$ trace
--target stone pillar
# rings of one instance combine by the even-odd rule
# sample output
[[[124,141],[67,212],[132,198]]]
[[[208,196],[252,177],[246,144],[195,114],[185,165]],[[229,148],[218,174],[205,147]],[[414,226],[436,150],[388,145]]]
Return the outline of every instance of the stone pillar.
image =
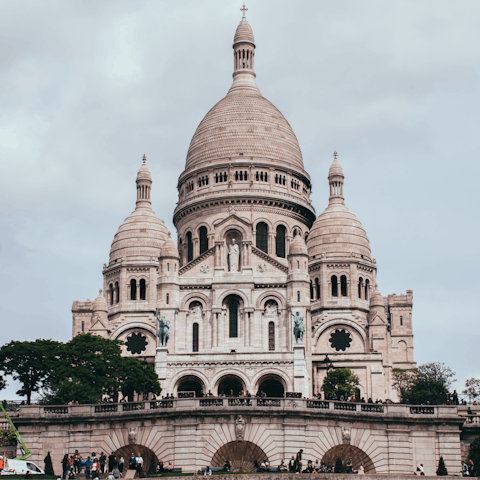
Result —
[[[303,397],[310,397],[309,392],[308,377],[307,366],[305,356],[305,345],[295,344],[293,350],[294,348],[294,392],[301,392]]]
[[[155,371],[158,376],[159,382],[161,383],[162,389],[166,391],[167,365],[167,356],[168,352],[167,347],[159,346],[156,350],[155,367]]]
[[[193,245],[193,257],[194,259],[198,257],[199,255],[199,239],[200,238],[196,237],[192,239]]]
[[[275,253],[275,238],[276,236],[274,232],[269,232],[268,243],[268,254],[273,257],[276,256]]]

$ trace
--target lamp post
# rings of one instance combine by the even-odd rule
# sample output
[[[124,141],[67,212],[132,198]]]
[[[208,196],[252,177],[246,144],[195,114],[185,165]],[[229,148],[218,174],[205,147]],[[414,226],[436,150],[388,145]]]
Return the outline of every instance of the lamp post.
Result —
[[[143,400],[145,400],[146,380],[146,370],[148,366],[148,361],[147,363],[146,357],[143,357],[143,368],[144,372],[143,389]]]
[[[325,359],[323,361],[324,366],[327,372],[327,378],[328,376],[329,371],[334,369],[333,363],[331,361],[328,355],[325,355]],[[327,387],[327,391],[325,391],[326,398],[327,400],[329,396],[328,381],[326,385]]]

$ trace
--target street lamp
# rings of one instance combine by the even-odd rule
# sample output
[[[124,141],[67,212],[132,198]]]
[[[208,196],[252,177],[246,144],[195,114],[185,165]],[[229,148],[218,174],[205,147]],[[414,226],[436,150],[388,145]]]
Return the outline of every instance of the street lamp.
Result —
[[[327,372],[327,378],[328,376],[329,371],[334,369],[333,363],[331,361],[328,355],[325,355],[325,359],[322,362]],[[328,383],[327,381],[326,386],[327,388],[325,392],[325,398],[328,399],[329,395]]]
[[[143,389],[143,400],[145,400],[146,380],[146,370],[148,366],[148,361],[147,363],[146,357],[143,357],[143,368],[144,372]]]

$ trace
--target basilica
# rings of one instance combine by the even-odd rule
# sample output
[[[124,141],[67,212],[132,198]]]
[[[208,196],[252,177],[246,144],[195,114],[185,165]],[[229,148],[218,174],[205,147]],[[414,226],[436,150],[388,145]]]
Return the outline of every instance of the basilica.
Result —
[[[329,181],[328,204],[318,218],[310,200],[312,181],[304,166],[301,150],[293,130],[280,111],[261,94],[255,82],[256,39],[244,13],[233,40],[234,71],[231,89],[205,116],[191,139],[184,170],[178,178],[178,202],[172,218],[177,232],[176,243],[162,220],[152,211],[151,192],[154,183],[145,156],[136,177],[136,208],[124,221],[113,238],[108,263],[103,265],[104,286],[96,300],[73,302],[73,336],[86,331],[123,342],[123,355],[139,357],[154,364],[163,392],[177,396],[182,392],[219,395],[247,391],[253,394],[261,391],[272,398],[293,392],[308,398],[320,392],[324,377],[332,368],[349,367],[360,379],[357,397],[397,400],[392,384],[393,368],[413,369],[412,293],[382,296],[376,285],[377,268],[364,227],[344,203],[349,191],[336,151],[329,171],[325,166],[325,178],[315,182]]]

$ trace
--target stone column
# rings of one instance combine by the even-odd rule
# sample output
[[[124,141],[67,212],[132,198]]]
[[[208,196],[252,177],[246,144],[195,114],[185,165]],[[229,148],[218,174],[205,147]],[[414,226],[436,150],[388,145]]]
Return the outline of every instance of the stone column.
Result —
[[[269,232],[268,243],[268,254],[273,257],[275,256],[275,236],[276,236],[274,232]]]
[[[308,378],[307,367],[306,363],[305,354],[305,345],[296,344],[294,347],[294,392],[301,392],[302,396],[309,397]]]
[[[167,356],[168,352],[167,347],[158,346],[156,350],[155,367],[155,372],[157,373],[162,389],[166,389],[167,367]]]

